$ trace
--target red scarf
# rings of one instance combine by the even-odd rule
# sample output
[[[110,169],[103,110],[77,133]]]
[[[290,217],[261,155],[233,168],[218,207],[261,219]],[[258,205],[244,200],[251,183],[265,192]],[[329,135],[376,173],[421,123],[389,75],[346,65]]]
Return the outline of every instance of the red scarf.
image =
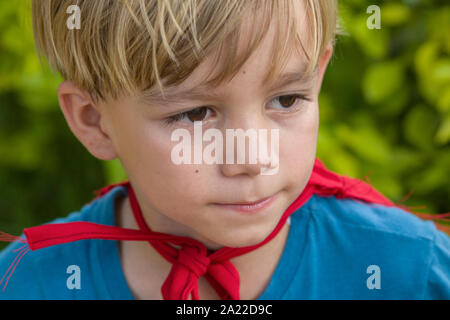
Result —
[[[360,180],[340,175],[328,170],[320,160],[316,157],[314,166],[310,179],[302,192],[286,210],[274,230],[261,242],[256,245],[238,248],[224,247],[214,252],[210,253],[202,243],[191,238],[171,235],[152,231],[145,222],[131,184],[127,181],[121,183],[110,185],[98,191],[96,199],[106,194],[113,188],[120,185],[128,188],[131,206],[140,230],[128,229],[94,223],[86,222],[52,223],[24,229],[25,238],[12,236],[0,231],[0,240],[23,242],[23,246],[15,250],[17,256],[1,280],[0,285],[8,274],[3,290],[5,289],[9,279],[21,258],[28,252],[55,245],[86,239],[147,241],[168,261],[172,264],[170,272],[161,289],[163,299],[180,299],[187,300],[191,294],[193,300],[200,299],[198,292],[198,278],[204,276],[222,299],[240,300],[239,289],[240,280],[238,271],[229,260],[235,257],[256,249],[267,243],[277,235],[290,215],[297,210],[315,194],[322,196],[334,196],[339,199],[349,198],[375,204],[401,208],[411,213],[408,207],[399,204],[395,204],[385,197],[369,184]],[[414,213],[425,219],[439,220],[450,217],[450,213],[435,215]],[[435,223],[438,228],[449,233],[450,228]],[[180,245],[182,249],[177,249],[170,244]]]

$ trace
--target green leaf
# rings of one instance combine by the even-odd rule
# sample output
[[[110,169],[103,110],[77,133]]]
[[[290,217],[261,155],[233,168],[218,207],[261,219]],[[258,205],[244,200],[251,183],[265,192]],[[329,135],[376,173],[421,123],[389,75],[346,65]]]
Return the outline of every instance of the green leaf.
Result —
[[[390,2],[381,6],[381,19],[382,27],[385,23],[390,26],[395,26],[403,24],[409,20],[411,15],[411,9],[405,5],[401,3],[396,3]]]
[[[347,146],[359,156],[366,160],[376,164],[385,165],[389,161],[390,148],[389,146],[376,129],[372,127],[367,127],[351,128],[341,123],[336,130],[336,134],[341,143]]]
[[[425,106],[421,105],[416,105],[412,110],[408,112],[404,122],[404,135],[407,141],[412,145],[424,150],[433,150],[433,139],[435,132],[436,128],[437,120],[431,109]]]
[[[439,59],[437,60],[436,60],[431,71],[432,75],[432,76],[436,82],[441,83],[450,83],[450,59]]]
[[[448,85],[442,89],[442,92],[439,98],[438,99],[436,106],[439,111],[443,113],[445,113],[450,112],[450,84]]]
[[[115,159],[115,160],[108,161],[104,161],[103,164],[105,170],[105,174],[106,178],[108,184],[111,184],[121,182],[127,179],[127,176],[125,172],[119,159]]]
[[[427,74],[432,67],[439,54],[439,43],[432,41],[428,41],[419,47],[416,52],[414,60],[415,67],[416,71],[419,75],[423,75]]]
[[[440,165],[438,161],[434,161],[433,163],[428,166],[423,170],[414,175],[416,183],[414,185],[415,190],[420,194],[426,194],[432,192],[438,188],[438,186],[448,184],[448,175],[444,173],[449,170]]]
[[[393,177],[385,174],[375,174],[375,173],[369,176],[370,182],[371,185],[378,190],[385,196],[389,199],[395,201],[403,196],[404,192],[402,187],[399,181]]]
[[[444,145],[450,142],[450,112],[443,120],[441,123],[437,132],[434,140],[437,144]]]
[[[396,117],[400,115],[405,109],[408,105],[411,95],[411,90],[409,86],[405,84],[401,89],[396,91],[396,93],[385,99],[374,108],[374,112],[378,115],[392,117]]]
[[[340,174],[355,178],[359,177],[359,164],[356,158],[350,155],[349,153],[342,149],[337,149],[329,159],[328,158],[327,164],[331,170],[338,172]]]
[[[369,103],[375,104],[383,102],[386,99],[402,90],[404,83],[404,69],[401,63],[397,61],[390,61],[371,65],[364,75],[362,86],[363,92],[366,99]]]
[[[394,171],[397,175],[401,175],[406,174],[409,172],[413,172],[422,166],[424,159],[423,153],[417,151],[411,148],[401,145],[400,145],[392,149],[391,155],[391,159],[392,167]]]
[[[354,19],[352,23],[346,24],[346,27],[350,33],[350,34],[356,41],[363,52],[367,56],[375,59],[379,59],[385,57],[387,53],[388,49],[389,35],[389,31],[387,28],[377,29],[371,29],[367,28],[367,21],[368,15],[362,14]]]

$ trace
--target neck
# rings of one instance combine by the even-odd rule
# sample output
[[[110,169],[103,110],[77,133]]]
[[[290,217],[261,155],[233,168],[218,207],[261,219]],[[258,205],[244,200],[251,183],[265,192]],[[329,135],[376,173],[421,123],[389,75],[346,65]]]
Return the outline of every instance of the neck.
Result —
[[[171,263],[167,262],[148,242],[120,241],[119,246],[121,261],[125,276],[131,291],[137,299],[162,299],[160,289],[171,268]],[[229,259],[240,273],[240,293],[241,299],[255,299],[260,296],[268,284],[282,254],[289,230],[289,224],[286,223],[277,235],[270,241],[261,247],[242,255]],[[129,197],[117,198],[115,210],[116,218],[116,225],[123,228],[138,229],[129,201]],[[202,299],[220,299],[203,276],[199,280],[199,294]],[[221,246],[199,239],[209,250],[217,250]],[[162,232],[171,233],[159,230],[157,226],[149,223],[144,211],[144,217],[152,230]]]

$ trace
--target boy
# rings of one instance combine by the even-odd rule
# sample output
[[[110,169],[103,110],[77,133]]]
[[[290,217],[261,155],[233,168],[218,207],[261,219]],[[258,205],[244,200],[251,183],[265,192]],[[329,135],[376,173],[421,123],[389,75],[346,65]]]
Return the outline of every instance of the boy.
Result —
[[[450,299],[450,240],[430,222],[425,222],[395,206],[366,184],[331,173],[316,157],[318,125],[318,96],[324,73],[332,53],[336,24],[336,2],[328,0],[201,1],[197,0],[170,1],[146,0],[122,1],[89,1],[33,0],[34,31],[38,49],[66,79],[58,88],[59,103],[72,132],[95,157],[104,160],[120,159],[130,182],[104,189],[99,197],[76,212],[49,225],[25,230],[25,236],[1,252],[0,270],[14,269],[14,276],[7,275],[8,287],[1,294],[2,299],[352,299]],[[219,154],[239,153],[239,146],[223,149],[218,137],[230,129],[271,131],[271,145],[276,145],[269,157],[259,157],[256,163],[220,160]],[[215,136],[213,162],[177,163],[175,131],[195,135],[198,123]],[[67,28],[67,8],[76,2],[81,18],[80,29]],[[191,154],[183,148],[183,160],[199,154],[195,148]],[[253,148],[243,151],[250,158]],[[15,249],[19,254],[12,264]]]

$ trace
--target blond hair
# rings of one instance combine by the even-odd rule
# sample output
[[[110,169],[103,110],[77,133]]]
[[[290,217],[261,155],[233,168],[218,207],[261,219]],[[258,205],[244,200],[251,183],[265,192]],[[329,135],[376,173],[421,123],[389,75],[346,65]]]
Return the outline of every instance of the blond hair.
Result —
[[[301,48],[309,63],[308,74],[314,70],[320,57],[328,45],[334,42],[337,20],[337,0],[150,0],[32,0],[33,25],[36,47],[39,55],[46,57],[50,65],[60,73],[64,79],[69,80],[79,87],[89,92],[95,98],[116,98],[123,94],[140,93],[157,85],[163,95],[164,86],[176,86],[183,82],[207,56],[214,52],[219,53],[214,65],[218,67],[218,76],[209,81],[209,85],[216,86],[236,74],[258,46],[267,32],[271,21],[278,21],[278,30],[272,54],[273,64],[263,83],[273,80],[277,70],[284,65],[293,48]],[[304,40],[299,38],[297,30],[298,23],[293,12],[294,1],[305,1],[308,35],[312,39],[309,51],[305,49]],[[256,27],[242,55],[236,55],[241,27],[247,17],[246,13],[258,13],[251,25]],[[68,18],[67,7],[75,4],[79,6],[81,14],[81,29],[70,29],[65,25]]]

